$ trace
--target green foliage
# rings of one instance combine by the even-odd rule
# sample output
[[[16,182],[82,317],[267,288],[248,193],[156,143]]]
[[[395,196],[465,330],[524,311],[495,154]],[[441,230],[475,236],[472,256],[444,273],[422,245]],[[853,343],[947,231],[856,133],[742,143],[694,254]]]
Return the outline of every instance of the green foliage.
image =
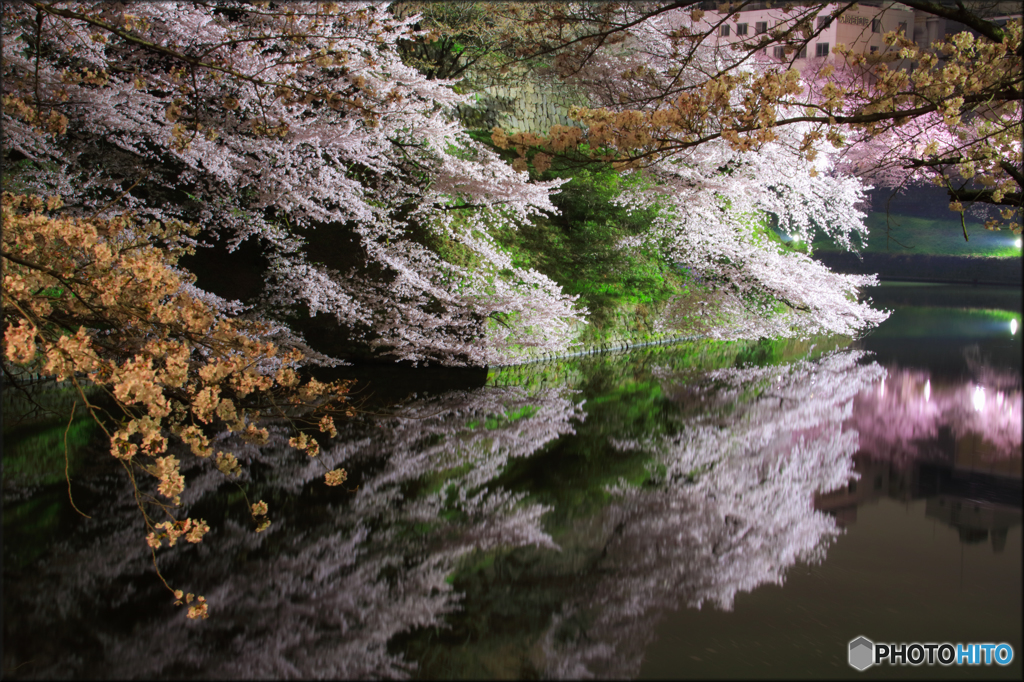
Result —
[[[637,451],[620,451],[611,446],[608,435],[629,424],[636,432],[654,435],[663,430],[662,415],[664,398],[658,381],[630,382],[600,394],[605,400],[586,402],[587,422],[598,426],[579,431],[574,439],[557,441],[540,453],[528,458],[520,458],[510,461],[504,473],[496,480],[496,484],[511,490],[530,491],[536,501],[554,507],[545,521],[546,530],[555,533],[571,524],[573,519],[595,513],[607,503],[609,498],[606,488],[622,479],[644,483],[650,476],[650,454]],[[583,395],[593,393],[589,385]]]
[[[656,246],[622,246],[623,239],[643,234],[663,209],[655,205],[641,211],[630,212],[611,201],[625,190],[642,180],[639,175],[620,175],[608,167],[571,168],[563,162],[544,174],[544,179],[557,178],[570,179],[552,199],[562,214],[547,220],[539,220],[516,231],[506,230],[496,235],[499,241],[511,254],[516,266],[534,268],[558,282],[567,293],[577,295],[590,312],[590,327],[582,340],[586,342],[605,338],[610,330],[623,327],[624,319],[632,320],[638,328],[633,333],[653,330],[642,322],[653,315],[658,304],[686,291],[689,280],[685,273],[674,267],[660,254]]]
[[[643,235],[665,210],[656,204],[635,212],[612,203],[623,191],[647,181],[638,174],[621,175],[606,165],[582,164],[563,158],[554,158],[551,168],[539,175],[531,162],[530,173],[536,180],[568,179],[551,199],[561,213],[516,227],[492,225],[489,230],[499,248],[507,253],[515,267],[539,271],[559,284],[566,293],[580,296],[579,304],[589,310],[589,321],[578,340],[584,345],[623,339],[643,341],[656,338],[654,323],[668,300],[680,297],[704,297],[704,288],[694,282],[687,271],[671,264],[662,254],[657,244],[626,246],[623,240]],[[410,235],[451,265],[473,271],[482,266],[482,258],[460,241],[425,225]],[[517,156],[514,150],[494,147],[489,130],[468,130],[471,138],[489,146],[510,164]],[[471,216],[468,211],[455,211],[453,226],[456,232],[471,225],[470,218],[487,220],[486,216]],[[448,273],[440,273],[457,292],[459,277],[454,268]],[[512,270],[488,274],[498,279],[512,276]],[[755,220],[751,227],[764,233],[762,221]],[[490,324],[510,324],[513,320],[490,320]]]
[[[34,495],[31,499],[15,505],[5,506],[3,513],[3,531],[7,541],[4,551],[5,571],[19,571],[26,570],[45,553],[52,543],[59,538],[62,522],[70,509],[66,490],[58,487],[53,487]],[[5,456],[5,476],[7,465]]]
[[[501,415],[490,415],[482,423],[474,420],[467,423],[466,427],[470,429],[483,428],[489,430],[496,430],[521,419],[532,417],[539,409],[539,407],[527,405],[514,410],[507,411]]]
[[[753,365],[763,367],[803,359],[814,360],[824,353],[841,348],[852,342],[853,338],[838,336],[814,336],[806,339],[761,339],[755,342],[749,342],[736,353],[735,366]]]
[[[67,423],[53,423],[49,426],[33,428],[7,435],[4,439],[7,446],[4,453],[3,475],[5,483],[13,483],[20,486],[37,485],[47,485],[62,482],[65,478],[65,436],[66,432],[69,472],[73,473],[80,463],[82,453],[98,430],[96,422],[87,415],[73,421],[69,427]]]

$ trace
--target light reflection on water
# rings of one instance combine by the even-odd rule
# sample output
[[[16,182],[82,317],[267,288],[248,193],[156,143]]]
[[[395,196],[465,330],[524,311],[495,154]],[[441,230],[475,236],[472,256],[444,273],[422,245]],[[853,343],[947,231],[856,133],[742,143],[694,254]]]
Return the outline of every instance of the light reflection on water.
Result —
[[[736,367],[736,350],[696,360],[693,347],[498,372],[487,386],[416,395],[380,415],[349,422],[320,457],[328,469],[344,465],[352,474],[348,493],[323,486],[321,463],[285,449],[282,435],[262,450],[223,438],[220,449],[232,448],[250,468],[243,485],[250,498],[268,500],[273,524],[266,533],[253,534],[238,493],[205,463],[188,457],[186,507],[213,527],[203,544],[170,550],[159,559],[171,583],[207,596],[211,619],[195,623],[173,608],[154,574],[130,491],[114,468],[80,480],[75,501],[95,517],[90,521],[58,513],[56,541],[30,550],[34,537],[6,526],[4,672],[13,677],[585,677],[634,677],[658,669],[746,676],[757,670],[698,667],[687,645],[665,654],[660,642],[700,638],[697,632],[724,614],[726,632],[779,628],[772,618],[745,613],[749,600],[793,599],[792,575],[834,571],[848,536],[873,551],[879,541],[863,538],[864,506],[888,499],[925,500],[926,518],[957,530],[961,541],[977,547],[982,532],[996,549],[1020,533],[1021,367],[992,362],[990,341],[957,345],[956,372],[895,362],[894,331],[881,330],[873,342],[885,346],[885,362],[856,349],[827,353],[819,359]],[[863,615],[814,633],[833,666],[850,638],[875,617]],[[771,671],[807,671],[807,661],[782,650]],[[1020,561],[1000,551],[999,582],[1015,575],[1019,597]],[[859,593],[847,573],[833,596]],[[904,638],[913,642],[926,625],[910,620]],[[1018,630],[981,641],[1021,641]],[[55,508],[67,503],[59,493],[41,498]],[[903,353],[919,361],[916,337]],[[1019,604],[1002,605],[1019,619]]]
[[[934,382],[926,370],[900,368],[893,365],[877,385],[857,396],[848,425],[859,433],[859,450],[889,461],[915,460],[927,457],[940,458],[949,455],[938,442],[941,431],[948,430],[957,442],[972,438],[980,439],[985,459],[992,462],[1007,460],[1019,461],[1021,448],[1022,399],[1020,375],[1012,371],[999,372],[987,367],[983,379],[967,378],[953,383],[939,379]]]

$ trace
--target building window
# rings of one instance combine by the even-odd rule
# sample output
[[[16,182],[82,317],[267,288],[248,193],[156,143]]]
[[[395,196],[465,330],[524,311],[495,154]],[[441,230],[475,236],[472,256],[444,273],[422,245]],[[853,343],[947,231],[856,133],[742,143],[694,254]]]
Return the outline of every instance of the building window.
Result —
[[[829,53],[829,43],[825,42],[820,42],[816,44],[816,57],[827,57]]]
[[[797,58],[800,59],[805,59],[807,56],[807,46],[805,45],[801,47],[797,54]]]
[[[820,30],[829,28],[832,20],[831,17],[818,17],[816,23],[817,29]]]
[[[905,35],[906,35],[907,29],[907,22],[899,22],[898,28],[899,32]]]
[[[736,36],[744,36],[748,34],[748,23],[738,23],[736,27]]]
[[[766,21],[755,22],[755,30],[756,34],[762,34],[767,33],[768,25]]]
[[[775,46],[773,49],[773,54],[775,58],[781,60],[785,59],[785,48],[782,46]]]
[[[873,33],[881,33],[882,28],[880,19],[871,19],[871,29]]]
[[[870,54],[874,54],[878,52],[878,46],[871,46],[870,49]]]
[[[730,36],[730,26],[727,24],[723,24],[720,28],[720,36],[725,37]]]

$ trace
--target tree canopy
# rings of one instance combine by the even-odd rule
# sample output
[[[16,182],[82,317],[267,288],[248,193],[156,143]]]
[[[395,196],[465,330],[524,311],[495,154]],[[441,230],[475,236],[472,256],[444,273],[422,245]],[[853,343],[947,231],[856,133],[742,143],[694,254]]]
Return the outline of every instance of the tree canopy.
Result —
[[[994,18],[1009,11],[1004,2],[901,2],[918,13],[952,22],[948,34],[929,44],[916,43],[909,27],[884,34],[885,49],[876,54],[860,54],[847,45],[833,45],[834,60],[801,58],[825,29],[859,8],[856,3],[729,2],[670,2],[490,3],[486,12],[492,26],[514,25],[492,44],[513,44],[504,60],[545,69],[600,96],[595,107],[574,112],[584,134],[574,133],[576,144],[587,144],[593,157],[616,160],[628,167],[642,166],[722,138],[736,150],[755,150],[776,139],[782,127],[802,128],[800,150],[811,158],[818,153],[812,142],[823,138],[842,151],[842,167],[870,181],[899,189],[911,182],[932,182],[946,188],[954,211],[969,203],[995,206],[999,213],[987,223],[1020,231],[1022,198],[1022,94],[1024,90],[1020,16]],[[765,30],[730,42],[718,37],[747,10],[763,10]],[[891,3],[869,3],[863,9],[880,18]],[[553,133],[541,146],[558,149],[566,144]],[[792,67],[803,63],[802,74]]]

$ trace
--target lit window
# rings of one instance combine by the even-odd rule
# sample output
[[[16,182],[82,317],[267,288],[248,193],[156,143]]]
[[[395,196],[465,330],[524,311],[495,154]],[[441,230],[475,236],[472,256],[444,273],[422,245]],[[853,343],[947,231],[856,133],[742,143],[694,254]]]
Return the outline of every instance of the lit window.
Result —
[[[736,36],[744,36],[748,34],[748,23],[738,23],[736,27]]]
[[[825,42],[820,42],[816,44],[816,57],[827,57],[829,53],[829,43]]]
[[[728,24],[723,24],[720,28],[720,36],[725,37],[730,35],[730,28]]]
[[[756,34],[762,34],[767,33],[768,27],[767,21],[755,22],[755,30]]]
[[[880,19],[871,19],[871,29],[873,33],[880,33],[882,29],[881,28],[881,23]]]

